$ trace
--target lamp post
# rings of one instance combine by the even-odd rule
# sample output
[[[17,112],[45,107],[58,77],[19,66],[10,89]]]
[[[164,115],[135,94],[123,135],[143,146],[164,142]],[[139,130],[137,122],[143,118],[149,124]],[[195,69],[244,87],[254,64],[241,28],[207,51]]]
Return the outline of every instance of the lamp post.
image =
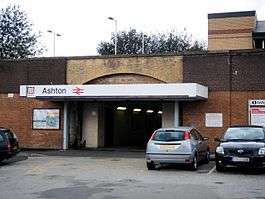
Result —
[[[115,46],[115,56],[117,53],[117,20],[112,17],[108,17],[109,20],[113,20],[115,24],[115,42],[114,40],[115,44],[114,43]]]
[[[143,32],[142,34],[142,54],[146,53],[144,51],[145,38],[146,36]]]
[[[51,30],[48,30],[46,31],[53,34],[53,56],[55,56],[55,37],[57,36],[58,37],[63,36],[61,34],[57,33],[56,32]]]

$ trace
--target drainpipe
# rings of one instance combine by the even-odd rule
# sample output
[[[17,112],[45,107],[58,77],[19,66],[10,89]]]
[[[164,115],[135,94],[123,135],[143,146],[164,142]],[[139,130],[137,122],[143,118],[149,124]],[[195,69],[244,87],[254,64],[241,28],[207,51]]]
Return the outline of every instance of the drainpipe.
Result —
[[[232,64],[232,57],[230,51],[228,51],[228,57],[227,62],[228,60],[229,74],[229,126],[231,126],[232,120],[231,122],[231,118],[232,110],[231,112],[232,106],[232,80],[233,76],[231,75],[233,75]]]

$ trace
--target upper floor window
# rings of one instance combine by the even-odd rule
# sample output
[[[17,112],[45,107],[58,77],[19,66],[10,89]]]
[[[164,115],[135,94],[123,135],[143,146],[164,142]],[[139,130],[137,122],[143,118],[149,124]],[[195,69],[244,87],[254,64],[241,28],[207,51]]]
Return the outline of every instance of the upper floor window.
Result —
[[[254,41],[255,49],[265,49],[265,39],[255,39]]]

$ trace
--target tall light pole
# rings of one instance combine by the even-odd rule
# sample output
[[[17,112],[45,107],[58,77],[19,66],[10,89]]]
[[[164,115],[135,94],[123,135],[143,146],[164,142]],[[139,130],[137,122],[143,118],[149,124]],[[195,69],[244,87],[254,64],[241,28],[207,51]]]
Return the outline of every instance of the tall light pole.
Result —
[[[112,17],[108,17],[109,20],[113,20],[115,24],[115,56],[117,53],[117,20]]]
[[[142,54],[144,54],[144,50],[145,38],[146,36],[143,32],[142,35]]]
[[[51,30],[48,30],[46,31],[53,34],[53,56],[55,56],[55,39],[56,41],[55,37],[57,36],[58,37],[63,36],[61,34],[57,33],[56,32]]]

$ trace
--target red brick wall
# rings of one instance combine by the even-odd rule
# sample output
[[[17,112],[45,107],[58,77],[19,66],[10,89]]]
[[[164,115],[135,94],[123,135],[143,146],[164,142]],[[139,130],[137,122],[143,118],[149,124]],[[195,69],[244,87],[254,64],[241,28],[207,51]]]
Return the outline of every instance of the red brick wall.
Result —
[[[248,124],[248,100],[261,99],[265,99],[265,91],[251,91],[243,92],[245,91],[239,92],[232,92],[232,97],[231,104],[232,102],[231,111],[231,121],[232,125],[241,125]]]
[[[227,128],[231,125],[248,125],[248,100],[255,99],[265,99],[265,91],[253,91],[231,92],[231,97],[229,91],[217,91],[215,92],[210,92],[209,97],[207,101],[193,102],[183,102],[183,125],[189,125],[197,127],[203,136],[211,138],[209,140],[211,150],[214,150],[217,143],[213,141],[215,137],[221,137]],[[223,128],[213,128],[205,127],[205,113],[223,113]]]
[[[214,138],[217,137],[221,136],[226,129],[230,124],[229,117],[229,111],[230,105],[229,101],[230,97],[229,96],[229,92],[221,91],[219,92],[211,92],[209,93],[209,97],[207,101],[187,102],[183,103],[183,125],[186,126],[193,126],[197,128],[201,133],[204,137],[209,137],[209,142],[211,150],[215,149],[216,143],[214,142]],[[213,128],[205,127],[205,113],[223,113],[223,128]]]
[[[20,148],[31,148],[54,149],[62,149],[63,123],[63,106],[61,103],[57,102],[41,101],[33,99],[27,99],[19,97],[17,93],[13,98],[8,98],[6,94],[0,94],[0,126],[10,128],[15,132],[18,137],[20,144]],[[60,108],[61,112],[61,130],[32,130],[32,112],[33,108]]]

